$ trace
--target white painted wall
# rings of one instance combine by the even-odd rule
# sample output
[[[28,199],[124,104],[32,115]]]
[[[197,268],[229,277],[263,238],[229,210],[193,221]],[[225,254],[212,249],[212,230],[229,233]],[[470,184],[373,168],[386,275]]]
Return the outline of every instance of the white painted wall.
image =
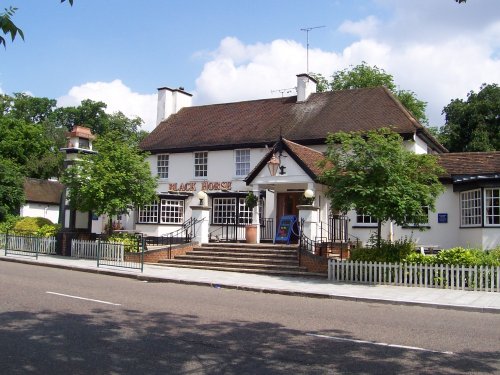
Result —
[[[59,205],[53,205],[33,203],[28,203],[22,207],[21,206],[20,215],[22,217],[41,217],[49,219],[52,223],[57,224],[59,219]]]

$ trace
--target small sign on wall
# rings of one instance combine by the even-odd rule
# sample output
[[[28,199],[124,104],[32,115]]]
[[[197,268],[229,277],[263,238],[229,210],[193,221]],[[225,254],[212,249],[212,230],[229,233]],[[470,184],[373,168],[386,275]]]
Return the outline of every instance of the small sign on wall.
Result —
[[[448,214],[446,213],[438,213],[438,223],[448,223]]]

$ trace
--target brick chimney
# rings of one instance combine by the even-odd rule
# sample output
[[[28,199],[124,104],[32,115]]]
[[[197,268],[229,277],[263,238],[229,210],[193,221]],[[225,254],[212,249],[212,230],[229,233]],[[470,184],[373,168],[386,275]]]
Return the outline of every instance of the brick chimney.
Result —
[[[316,89],[317,81],[306,73],[297,75],[297,102],[303,102],[307,100],[310,94],[316,93]]]
[[[190,107],[192,104],[192,94],[185,92],[183,86],[176,89],[172,89],[168,87],[158,88],[157,117],[157,125],[171,115],[176,113],[184,107]]]

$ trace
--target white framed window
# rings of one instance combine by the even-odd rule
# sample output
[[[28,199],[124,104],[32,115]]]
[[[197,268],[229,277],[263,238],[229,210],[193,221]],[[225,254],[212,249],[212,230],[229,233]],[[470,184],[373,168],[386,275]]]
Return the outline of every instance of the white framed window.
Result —
[[[485,192],[485,201],[484,205],[485,219],[485,226],[500,226],[500,188],[485,188],[484,192]]]
[[[235,150],[235,164],[236,176],[242,177],[247,176],[250,171],[250,149],[238,149],[240,150]]]
[[[236,198],[213,198],[213,208],[212,206],[213,213],[212,220],[213,224],[230,224],[235,222],[236,212]]]
[[[161,199],[160,204],[161,213],[160,218],[160,224],[180,224],[184,222],[184,201],[176,199]]]
[[[195,152],[194,155],[194,176],[197,177],[207,177],[208,156],[208,152]]]
[[[377,224],[378,223],[377,219],[369,215],[365,214],[361,211],[360,211],[356,213],[356,223],[360,225],[372,226]]]
[[[238,210],[239,222],[241,224],[251,224],[252,222],[252,216],[253,210],[250,210],[247,206],[245,200],[245,198],[239,198]]]
[[[158,205],[157,201],[139,208],[138,211],[138,222],[141,223],[157,223],[158,221]]]
[[[482,224],[481,189],[474,189],[476,190],[465,191],[460,193],[460,206],[461,222],[461,226],[466,227],[481,226]]]
[[[427,206],[422,206],[423,215],[422,218],[422,222],[418,223],[407,223],[405,227],[428,227],[429,225],[429,207]]]
[[[240,225],[252,223],[252,211],[246,205],[244,197],[214,197],[212,201],[212,224],[235,224],[235,222]]]
[[[158,154],[157,157],[157,174],[160,179],[166,179],[168,178],[169,168],[169,155],[167,154]]]

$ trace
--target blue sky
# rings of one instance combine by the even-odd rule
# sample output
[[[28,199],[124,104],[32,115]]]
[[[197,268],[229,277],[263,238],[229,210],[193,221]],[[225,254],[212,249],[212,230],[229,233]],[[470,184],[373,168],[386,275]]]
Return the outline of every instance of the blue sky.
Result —
[[[428,101],[428,114],[432,125],[443,125],[442,108],[454,98],[464,98],[469,90],[478,90],[481,83],[500,83],[500,0],[469,0],[466,4],[458,5],[452,0],[212,0],[75,0],[73,8],[56,0],[6,0],[3,7],[11,5],[19,8],[14,18],[25,34],[25,41],[17,40],[0,49],[0,91],[4,93],[23,92],[58,99],[59,105],[76,105],[84,98],[106,101],[109,111],[120,110],[129,116],[138,115],[146,121],[145,128],[149,130],[154,127],[157,86],[182,87],[194,94],[194,105],[278,96],[273,90],[295,87],[295,75],[306,71],[306,34],[301,28],[323,26],[310,32],[310,70],[329,76],[335,71],[364,61],[383,68],[394,76],[400,88],[413,90],[421,100]]]

